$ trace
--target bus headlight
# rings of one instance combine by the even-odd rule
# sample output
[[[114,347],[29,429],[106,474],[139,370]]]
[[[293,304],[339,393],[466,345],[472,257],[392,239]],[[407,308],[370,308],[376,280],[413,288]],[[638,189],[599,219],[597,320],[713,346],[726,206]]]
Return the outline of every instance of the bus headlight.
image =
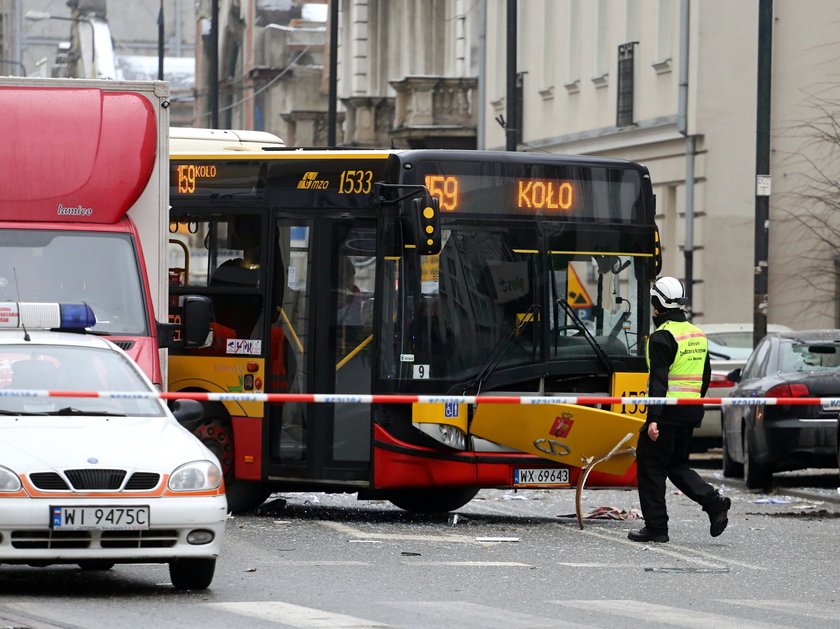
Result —
[[[210,490],[216,489],[222,484],[222,474],[220,470],[213,462],[206,460],[187,463],[178,467],[169,479],[168,486],[171,491],[182,492]]]

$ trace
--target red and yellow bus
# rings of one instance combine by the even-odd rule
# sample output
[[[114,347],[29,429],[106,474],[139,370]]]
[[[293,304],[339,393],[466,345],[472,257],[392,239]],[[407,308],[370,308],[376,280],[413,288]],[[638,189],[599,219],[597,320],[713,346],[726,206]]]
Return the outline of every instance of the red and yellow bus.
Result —
[[[650,177],[644,166],[626,161],[529,153],[423,150],[293,150],[280,146],[252,151],[184,146],[173,138],[170,165],[170,317],[177,319],[180,295],[197,294],[211,298],[215,313],[213,343],[203,349],[170,352],[170,391],[281,393],[574,396],[644,396],[646,377],[644,342],[649,330],[649,286],[659,267],[658,235]],[[231,511],[253,509],[273,491],[356,492],[360,498],[386,499],[404,509],[421,512],[448,511],[466,504],[482,487],[574,487],[583,463],[567,460],[561,437],[574,422],[555,408],[496,405],[495,411],[458,403],[427,404],[281,403],[227,401],[206,403],[206,416],[190,429],[217,452],[224,468]],[[590,485],[627,486],[635,483],[635,467],[626,463],[591,474]],[[553,438],[532,434],[531,412],[552,413]],[[643,407],[612,409],[639,416]]]

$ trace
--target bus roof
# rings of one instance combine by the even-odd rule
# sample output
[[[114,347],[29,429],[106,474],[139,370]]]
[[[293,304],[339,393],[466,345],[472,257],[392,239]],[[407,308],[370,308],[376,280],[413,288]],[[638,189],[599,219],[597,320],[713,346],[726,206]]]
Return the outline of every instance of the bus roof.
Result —
[[[178,127],[170,127],[170,154],[223,153],[229,151],[247,152],[252,151],[259,151],[264,147],[286,147],[285,142],[279,137],[268,132],[248,130],[234,130]]]
[[[0,186],[0,220],[65,222],[114,223],[125,214],[146,188],[156,161],[158,135],[155,109],[150,99],[140,93],[116,89],[112,91],[87,86],[55,87],[42,85],[0,85],[0,136],[3,140],[3,149],[0,153],[0,170],[3,182]]]

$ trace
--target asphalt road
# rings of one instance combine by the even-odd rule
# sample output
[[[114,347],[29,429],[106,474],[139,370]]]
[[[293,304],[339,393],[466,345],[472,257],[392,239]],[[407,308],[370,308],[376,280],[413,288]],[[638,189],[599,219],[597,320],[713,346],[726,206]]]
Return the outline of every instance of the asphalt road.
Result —
[[[573,491],[483,491],[468,506],[449,516],[421,517],[404,513],[383,502],[357,502],[353,496],[318,494],[276,494],[257,514],[230,518],[224,550],[210,591],[178,594],[171,588],[165,566],[121,565],[106,573],[84,573],[72,568],[0,567],[0,627],[74,628],[137,627],[305,627],[464,627],[468,628],[587,627],[810,627],[840,626],[840,550],[840,500],[837,470],[812,470],[781,475],[772,494],[752,493],[741,482],[721,478],[714,453],[695,459],[701,473],[733,499],[730,526],[720,538],[710,538],[705,513],[673,488],[670,495],[671,543],[642,545],[625,539],[628,531],[641,526],[635,490],[587,490],[584,495],[585,530],[580,530],[574,517]]]

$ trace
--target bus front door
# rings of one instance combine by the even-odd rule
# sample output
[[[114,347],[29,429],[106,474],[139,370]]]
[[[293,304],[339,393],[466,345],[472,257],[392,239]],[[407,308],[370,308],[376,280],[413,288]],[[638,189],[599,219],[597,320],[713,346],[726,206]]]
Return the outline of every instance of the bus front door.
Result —
[[[372,367],[373,335],[372,317],[375,274],[375,221],[318,219],[317,223],[297,219],[279,218],[273,268],[282,284],[282,295],[272,324],[268,384],[271,392],[365,394],[370,392]],[[268,480],[300,480],[300,484],[366,486],[369,477],[371,414],[370,405],[351,403],[334,404],[285,402],[268,406]]]

